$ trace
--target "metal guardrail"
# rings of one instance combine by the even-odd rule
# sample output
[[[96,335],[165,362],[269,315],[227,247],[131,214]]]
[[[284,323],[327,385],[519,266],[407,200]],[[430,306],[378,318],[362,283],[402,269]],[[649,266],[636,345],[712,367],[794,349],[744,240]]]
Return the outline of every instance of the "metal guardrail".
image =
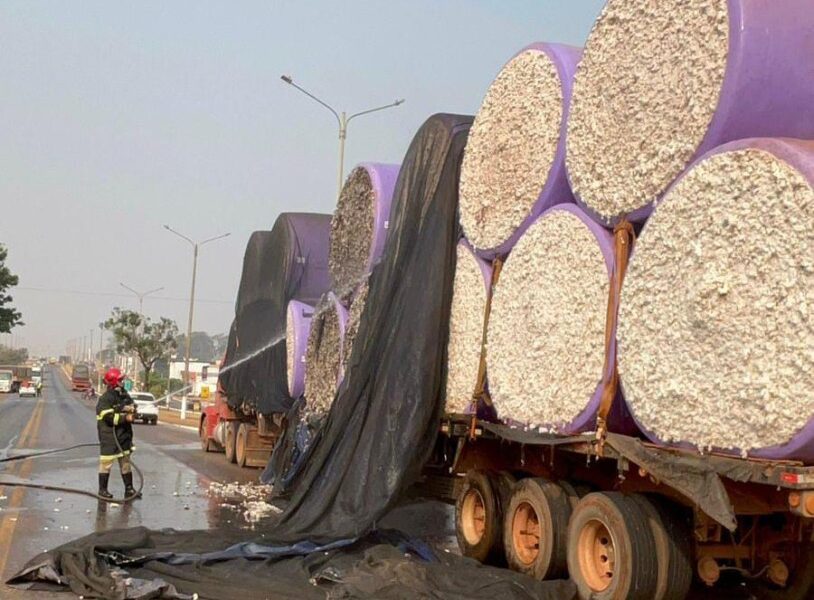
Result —
[[[193,408],[196,404],[199,410],[194,410],[190,405],[190,401],[187,392],[193,388],[192,384],[180,389],[167,394],[156,400],[156,405],[163,406],[168,410],[175,412],[179,412],[182,419],[186,418],[187,412],[200,414],[202,407],[211,403],[207,401],[197,398],[193,401]],[[180,395],[180,407],[178,408],[171,406],[170,402]]]

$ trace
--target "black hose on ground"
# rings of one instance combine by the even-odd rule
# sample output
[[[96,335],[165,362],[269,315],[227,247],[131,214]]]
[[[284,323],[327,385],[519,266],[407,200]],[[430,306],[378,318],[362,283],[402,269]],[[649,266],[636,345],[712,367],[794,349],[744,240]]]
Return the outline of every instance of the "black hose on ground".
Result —
[[[144,484],[143,474],[132,458],[130,463],[133,470],[138,476],[139,484],[134,494],[121,499],[103,497],[98,494],[82,489],[35,483],[30,481],[18,482],[7,481],[0,479],[0,486],[19,487],[63,492],[87,496],[102,501],[111,503],[128,502],[140,497]],[[98,447],[100,443],[86,443],[63,448],[53,449],[21,455],[17,455],[0,459],[0,463],[39,457],[57,453],[65,452],[79,448],[88,447]],[[123,454],[123,450],[114,431],[114,438],[119,451]]]

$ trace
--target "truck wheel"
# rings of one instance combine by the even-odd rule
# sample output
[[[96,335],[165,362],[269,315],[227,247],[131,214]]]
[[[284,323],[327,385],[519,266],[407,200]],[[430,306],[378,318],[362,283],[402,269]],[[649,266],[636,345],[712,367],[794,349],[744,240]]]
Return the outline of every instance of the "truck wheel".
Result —
[[[689,592],[693,578],[692,546],[690,526],[677,507],[660,498],[634,494],[631,498],[639,505],[647,517],[655,542],[658,565],[657,576],[657,585],[653,600],[684,600]]]
[[[590,493],[580,501],[573,513],[568,528],[568,543],[567,562],[570,575],[577,587],[578,597],[582,600],[653,600],[656,591],[658,562],[654,538],[645,513],[634,499],[617,492]]]
[[[459,546],[463,555],[485,563],[500,559],[501,549],[501,535],[499,507],[500,506],[499,495],[493,482],[485,471],[474,470],[467,473],[456,501],[456,534]]]
[[[243,468],[246,466],[247,458],[248,432],[248,425],[245,423],[240,423],[237,431],[235,447],[235,461],[239,467]]]
[[[572,511],[568,496],[560,486],[544,479],[528,478],[520,481],[515,487],[504,517],[504,543],[508,565],[512,569],[541,580],[563,577],[567,576],[567,536],[568,522]]]
[[[780,587],[764,580],[753,580],[747,583],[748,589],[757,600],[810,600],[814,594],[814,544],[808,544],[801,547],[799,555],[793,566],[789,570],[789,577],[785,587]]]
[[[236,463],[236,440],[239,423],[235,421],[229,421],[226,426],[225,441],[226,442],[225,451],[226,460],[230,463]]]
[[[207,433],[208,427],[207,417],[205,414],[200,421],[199,430],[199,437],[201,445],[201,449],[205,452],[209,452],[213,451],[212,442]]]

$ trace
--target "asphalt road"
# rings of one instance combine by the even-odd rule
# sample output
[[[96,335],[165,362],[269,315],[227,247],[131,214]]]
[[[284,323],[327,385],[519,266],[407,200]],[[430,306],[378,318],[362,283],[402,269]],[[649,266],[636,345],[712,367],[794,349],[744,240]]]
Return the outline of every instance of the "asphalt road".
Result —
[[[221,506],[222,500],[207,495],[210,482],[255,481],[260,471],[243,469],[226,462],[222,454],[201,452],[196,431],[183,427],[160,423],[156,426],[136,424],[135,429],[136,451],[133,457],[145,476],[144,498],[129,505],[106,505],[86,496],[0,486],[0,572],[5,580],[20,569],[34,555],[85,534],[110,528],[142,525],[153,528],[199,529],[225,524],[243,528],[248,526],[235,512]],[[4,456],[97,441],[94,405],[67,389],[67,381],[61,371],[51,367],[46,373],[43,394],[41,398],[20,398],[15,394],[0,394],[0,455]],[[19,479],[96,491],[97,485],[98,449],[82,448],[69,453],[0,464],[0,480]],[[50,598],[51,594],[25,593],[1,586],[0,598]],[[110,488],[114,495],[121,496],[124,488],[115,465]]]

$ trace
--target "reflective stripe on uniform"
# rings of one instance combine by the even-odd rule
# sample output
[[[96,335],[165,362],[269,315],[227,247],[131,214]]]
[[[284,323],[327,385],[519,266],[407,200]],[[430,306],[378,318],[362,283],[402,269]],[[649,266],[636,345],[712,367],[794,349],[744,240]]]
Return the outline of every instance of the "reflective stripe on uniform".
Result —
[[[119,424],[121,415],[120,413],[116,413],[114,416],[113,423],[114,421],[114,426]]]
[[[135,446],[129,450],[124,451],[116,454],[108,455],[100,455],[100,460],[105,461],[112,461],[122,457],[127,456],[135,450]]]
[[[108,409],[107,409],[100,411],[100,412],[97,416],[97,420],[99,421],[101,420],[108,414],[114,413],[116,411],[112,408]]]

